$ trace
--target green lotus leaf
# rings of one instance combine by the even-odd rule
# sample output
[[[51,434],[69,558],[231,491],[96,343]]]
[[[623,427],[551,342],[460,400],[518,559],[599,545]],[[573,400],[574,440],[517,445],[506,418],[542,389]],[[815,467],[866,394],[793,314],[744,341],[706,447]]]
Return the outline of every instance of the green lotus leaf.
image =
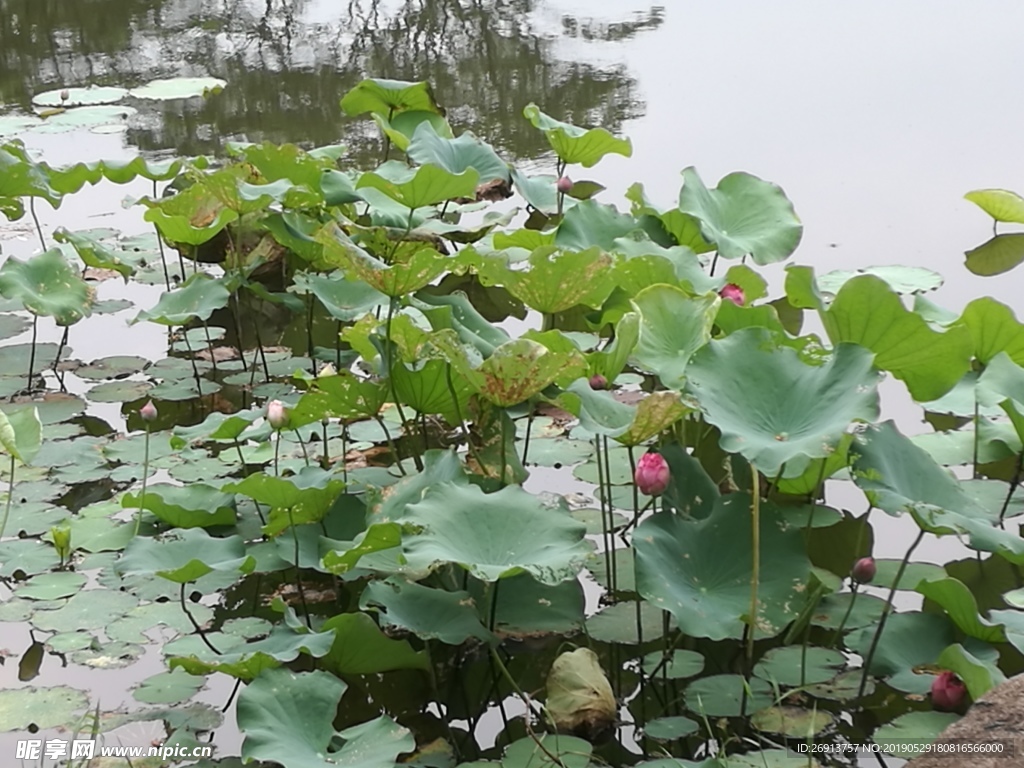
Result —
[[[968,192],[964,197],[974,203],[993,218],[996,222],[1019,223],[1024,223],[1024,198],[1012,191],[1001,189],[985,189]]]
[[[806,739],[827,729],[834,723],[834,716],[829,712],[822,710],[812,710],[794,706],[773,706],[752,714],[751,721],[754,727],[761,731],[780,734],[797,739]]]
[[[945,648],[955,642],[955,629],[945,615],[915,612],[890,614],[870,666],[871,674],[884,678],[889,685],[901,691],[918,694],[928,693],[935,675],[918,670],[925,665],[934,665]],[[873,625],[855,631],[846,636],[846,646],[865,657],[878,627]]]
[[[872,275],[856,276],[844,283],[831,307],[821,314],[826,330],[833,343],[850,342],[858,344],[875,353],[875,364],[879,369],[889,371],[905,382],[912,396],[919,401],[935,400],[950,390],[968,369],[971,355],[970,334],[961,326],[953,326],[945,332],[934,331],[922,317],[905,309],[898,295],[881,279]]]
[[[684,716],[668,716],[651,719],[644,724],[643,733],[649,738],[664,741],[672,741],[695,733],[701,728],[697,722]],[[673,759],[673,763],[678,762]]]
[[[375,171],[363,172],[356,183],[356,190],[368,187],[378,190],[408,209],[415,209],[448,201],[457,198],[474,198],[480,174],[471,167],[459,173],[453,173],[435,165],[422,165],[416,168],[410,168],[397,161],[388,161]]]
[[[134,98],[164,101],[185,99],[197,97],[206,97],[212,93],[218,93],[227,85],[226,81],[211,77],[177,77],[175,78],[153,80],[140,87],[131,89],[129,95]]]
[[[687,709],[704,717],[735,717],[745,713],[749,714],[771,705],[773,701],[772,689],[767,682],[758,678],[751,678],[748,683],[741,675],[721,674],[699,679],[687,686],[684,696]]]
[[[1004,351],[992,358],[977,382],[976,407],[999,404],[1009,417],[1020,440],[1024,443],[1024,367],[1015,364]]]
[[[639,314],[635,312],[626,312],[615,326],[615,331],[613,340],[601,350],[592,352],[585,355],[588,363],[590,373],[604,376],[608,382],[614,382],[623,371],[639,339],[641,322]]]
[[[421,529],[418,534],[404,538],[403,545],[409,565],[414,568],[428,568],[447,562],[460,564],[478,579],[494,581],[527,572],[542,583],[553,585],[575,577],[590,550],[584,539],[585,527],[573,519],[565,509],[546,507],[534,496],[512,485],[487,495],[477,486],[449,483],[433,486],[420,501],[408,507],[404,521]],[[544,541],[544,547],[537,547],[538,541]]]
[[[61,572],[63,573],[42,573],[32,577],[15,590],[15,595],[20,598],[35,600],[54,600],[70,597],[80,591],[86,582],[86,577],[77,573]]]
[[[973,341],[974,355],[981,363],[987,364],[1001,352],[1005,352],[1016,364],[1024,366],[1024,324],[1019,322],[1011,308],[989,297],[983,297],[970,302],[961,315],[960,322],[967,326]]]
[[[179,529],[161,539],[140,537],[132,540],[115,566],[118,573],[125,576],[142,575],[156,575],[178,584],[191,582],[215,570],[241,574],[251,572],[255,564],[254,559],[246,554],[244,541],[238,536],[223,538],[212,537],[200,528]]]
[[[360,598],[361,610],[376,609],[382,626],[405,629],[424,639],[438,639],[443,643],[459,646],[472,636],[483,642],[489,642],[494,638],[481,622],[479,611],[469,593],[462,591],[449,591],[433,588],[396,578],[383,581],[372,581],[367,585]]]
[[[97,269],[106,269],[113,270],[121,274],[125,281],[135,273],[135,267],[122,261],[119,256],[102,244],[85,233],[75,233],[59,227],[53,234],[54,239],[58,242],[71,244],[85,265]]]
[[[996,235],[985,243],[965,253],[965,267],[974,274],[987,277],[1002,274],[1014,268],[1024,261],[1024,233],[1008,233]]]
[[[19,140],[0,145],[0,211],[10,220],[20,219],[25,211],[20,197],[39,197],[46,200],[55,208],[60,205],[63,195],[51,185],[48,166],[34,162]]]
[[[969,651],[961,644],[955,643],[944,650],[937,660],[937,664],[940,668],[954,672],[967,686],[970,697],[975,701],[996,686],[1006,682],[1006,677],[998,666],[998,653],[994,658],[982,659]]]
[[[49,169],[49,178],[54,189],[63,194],[78,192],[86,183],[94,185],[105,179],[118,184],[125,184],[139,177],[154,181],[166,181],[175,178],[180,172],[184,164],[182,160],[176,159],[157,161],[138,156],[128,160],[103,160],[87,163],[79,163],[64,167]]]
[[[634,358],[639,366],[657,375],[666,387],[679,390],[684,384],[687,366],[696,352],[709,341],[714,320],[721,300],[716,294],[693,296],[684,290],[670,285],[652,285],[639,293],[632,301],[633,308],[640,316],[640,333],[634,352]]]
[[[944,576],[940,578],[924,580],[918,583],[915,590],[943,608],[947,616],[967,635],[989,643],[1005,642],[1006,638],[1003,628],[980,615],[976,599],[968,587],[962,582],[954,578]]]
[[[139,601],[134,595],[108,589],[91,589],[77,592],[60,608],[37,611],[30,620],[34,627],[41,630],[53,632],[67,632],[83,630],[93,631],[106,627],[114,620],[123,616],[138,605]]]
[[[424,121],[417,126],[411,142],[408,146],[407,153],[410,160],[419,165],[432,164],[454,175],[458,175],[472,168],[478,175],[478,183],[482,184],[500,179],[507,182],[511,179],[508,164],[501,159],[490,145],[468,132],[462,134],[457,138],[450,138],[450,127],[448,137],[440,135],[431,121]]]
[[[92,85],[86,87],[56,89],[37,94],[32,99],[33,106],[42,107],[71,108],[76,107],[115,103],[123,99],[128,93],[127,89],[114,87],[104,87]]]
[[[579,203],[566,211],[556,231],[555,244],[563,248],[569,248],[581,251],[595,246],[605,251],[616,251],[616,240],[623,238],[639,229],[639,225],[632,216],[620,213],[613,205],[601,204],[593,200],[588,200]]]
[[[14,731],[25,732],[71,725],[89,705],[89,696],[83,691],[65,686],[54,686],[43,688],[34,687],[24,688],[9,688],[0,692],[0,731],[5,732]]]
[[[296,290],[311,293],[317,298],[332,317],[343,322],[350,322],[372,311],[377,307],[386,304],[387,297],[363,281],[346,279],[342,274],[324,275],[313,273],[300,273],[295,276],[294,285]]]
[[[273,536],[293,525],[320,522],[345,488],[343,479],[332,477],[315,468],[308,467],[292,478],[284,478],[262,473],[255,473],[238,482],[226,484],[222,489],[225,493],[244,495],[270,507],[271,511],[263,533]]]
[[[404,522],[407,507],[421,500],[429,488],[442,483],[467,483],[468,479],[456,452],[445,450],[427,450],[423,456],[424,470],[405,477],[385,489],[370,487],[367,493],[367,519],[374,523],[398,521]]]
[[[325,170],[335,169],[335,161],[328,157],[319,157],[305,151],[293,144],[276,145],[269,142],[254,144],[234,150],[258,171],[263,180],[270,182],[286,179],[297,185],[303,185],[309,190],[315,192],[320,190]]]
[[[438,136],[447,139],[453,139],[453,133],[450,125],[444,116],[435,112],[415,110],[408,110],[396,113],[389,121],[387,115],[377,112],[372,113],[372,117],[388,140],[402,151],[408,153],[410,144],[413,140],[417,130],[424,124]],[[432,161],[413,160],[419,164]],[[438,165],[443,164],[434,162]]]
[[[291,412],[291,424],[296,428],[310,423],[319,422],[322,418],[329,417],[347,419],[375,418],[387,398],[387,388],[384,382],[360,379],[348,371],[344,370],[332,375],[321,376],[310,380],[311,388],[303,394]]]
[[[700,220],[676,208],[661,212],[647,200],[642,183],[633,183],[624,195],[631,203],[631,212],[652,239],[664,245],[678,245],[687,247],[697,254],[704,253],[715,250],[715,246],[707,241],[702,234]]]
[[[19,300],[26,310],[35,315],[53,317],[58,325],[69,326],[90,315],[95,298],[93,291],[69,264],[59,248],[54,248],[22,261],[11,255],[0,267],[0,295],[6,298]]]
[[[873,275],[883,281],[895,292],[902,295],[919,293],[934,290],[940,287],[944,281],[942,275],[932,270],[921,267],[903,266],[872,266],[853,271],[835,270],[816,277],[819,289],[833,293],[838,293],[844,284],[852,278],[865,274]]]
[[[368,613],[357,612],[337,614],[323,623],[322,630],[334,632],[335,638],[330,651],[322,657],[321,662],[325,668],[339,675],[350,674],[375,674],[400,669],[415,669],[426,670],[428,666],[427,656],[423,651],[415,652],[407,641],[387,638]]]
[[[647,654],[642,661],[642,666],[645,674],[659,678],[663,676],[668,679],[684,679],[697,676],[702,672],[705,666],[705,660],[703,655],[695,651],[683,650],[673,650],[669,656],[669,660],[664,663],[664,655],[660,650]]]
[[[556,155],[566,164],[579,164],[589,168],[593,166],[609,153],[632,157],[632,145],[629,139],[617,138],[603,128],[587,129],[556,120],[542,112],[536,105],[531,103],[524,109],[523,113],[533,126],[543,132]]]
[[[165,239],[171,242],[197,246],[207,242],[239,218],[239,213],[225,206],[206,184],[196,183],[175,195],[155,201],[141,200],[148,208],[144,215],[145,220],[154,224]]]
[[[872,369],[872,355],[864,348],[847,344],[839,345],[829,362],[817,367],[804,364],[788,346],[774,349],[768,331],[752,327],[712,342],[694,355],[688,370],[688,389],[697,399],[708,420],[723,432],[719,443],[724,451],[741,454],[768,476],[775,476],[786,462],[802,457],[825,458],[833,452],[852,421],[871,421],[878,416],[877,374]]]
[[[515,168],[511,168],[511,176],[515,189],[526,201],[530,206],[543,214],[552,215],[558,211],[558,199],[557,190],[555,185],[557,180],[554,176],[547,175],[527,176]],[[513,243],[509,243],[499,246],[496,239],[495,247],[509,247]],[[536,244],[530,247],[536,247],[540,244],[551,244],[547,242]]]
[[[176,669],[170,672],[156,674],[144,680],[133,692],[133,698],[143,703],[152,704],[179,704],[191,698],[206,684],[206,677],[191,675],[181,669]]]
[[[7,413],[0,409],[0,444],[6,453],[24,464],[30,464],[41,448],[42,432],[42,426],[37,407],[15,409]]]
[[[935,711],[915,711],[900,715],[891,721],[882,725],[873,733],[872,740],[877,744],[893,743],[901,746],[901,750],[895,755],[916,754],[919,749],[922,753],[927,746],[932,744],[947,727],[960,720],[960,714]],[[913,751],[903,752],[902,747],[905,743],[910,748],[916,747]]]
[[[693,167],[683,170],[684,184],[680,192],[679,210],[698,219],[703,236],[716,245],[719,255],[725,258],[739,258],[749,255],[760,266],[784,260],[794,252],[801,239],[803,228],[783,190],[776,185],[744,172],[732,173],[723,178],[716,189],[708,190]]]
[[[202,528],[234,524],[236,518],[234,500],[230,493],[225,493],[201,482],[183,486],[159,484],[149,486],[144,494],[126,493],[122,499],[122,506],[126,508],[140,508],[149,511],[162,521],[181,529],[198,527]]]
[[[428,360],[414,366],[400,364],[395,366],[391,373],[395,392],[400,401],[408,405],[420,414],[439,414],[450,424],[459,425],[461,415],[467,412],[468,402],[472,392],[471,383],[462,377],[451,377],[450,365],[444,360]]]
[[[367,113],[379,114],[391,117],[406,111],[425,111],[443,115],[444,111],[436,103],[431,87],[427,82],[413,82],[382,79],[365,79],[348,91],[341,101],[341,108],[347,115],[355,116]]]
[[[441,254],[428,243],[411,243],[407,248],[399,248],[392,263],[386,263],[377,258],[355,243],[334,221],[319,230],[315,237],[316,242],[323,246],[323,260],[334,267],[341,267],[352,277],[362,280],[376,290],[388,296],[399,297],[418,290],[428,284],[452,266],[452,259]]]
[[[358,534],[346,549],[333,549],[322,556],[323,566],[328,572],[341,576],[356,567],[364,556],[398,548],[402,541],[402,527],[396,523],[385,522],[371,524],[366,530]],[[333,542],[332,546],[338,547],[338,542]]]
[[[450,329],[454,330],[462,342],[474,348],[484,357],[489,356],[497,347],[512,339],[505,330],[489,321],[477,308],[467,295],[460,293],[445,295],[436,295],[423,290],[411,299],[411,304],[424,313],[434,330]]]
[[[481,278],[486,285],[501,284],[514,296],[536,311],[547,314],[563,312],[577,305],[599,308],[614,288],[613,261],[609,255],[596,248],[579,251],[561,249],[556,246],[540,246],[533,251],[528,259],[529,269],[514,269],[502,260],[496,259],[481,268]]]
[[[146,320],[164,325],[184,325],[195,319],[208,320],[214,311],[227,306],[231,294],[222,280],[209,277],[205,273],[199,272],[190,277],[182,286],[171,291],[162,293],[161,298],[152,309],[141,311],[132,322]]]
[[[674,391],[660,391],[648,394],[639,401],[632,422],[627,430],[621,434],[614,436],[617,441],[628,446],[637,446],[666,430],[685,416],[691,410],[682,402],[678,393]]]
[[[788,687],[795,687],[832,680],[846,665],[846,660],[842,653],[831,648],[794,646],[786,646],[771,649],[761,659],[754,668],[753,673],[756,677]]]
[[[657,607],[671,612],[685,634],[717,640],[741,637],[750,608],[751,550],[750,499],[747,495],[737,494],[721,498],[710,516],[700,521],[688,521],[675,514],[659,513],[645,520],[636,530],[632,539],[636,557],[637,590]],[[805,553],[802,533],[796,529],[784,530],[780,510],[764,502],[761,508],[761,552],[758,621],[758,636],[777,635],[796,615],[796,607],[811,567]]]

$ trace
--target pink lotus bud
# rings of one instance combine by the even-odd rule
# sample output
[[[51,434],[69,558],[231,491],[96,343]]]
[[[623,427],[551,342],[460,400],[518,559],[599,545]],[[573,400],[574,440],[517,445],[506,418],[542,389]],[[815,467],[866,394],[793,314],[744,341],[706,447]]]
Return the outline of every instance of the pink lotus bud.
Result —
[[[662,455],[656,452],[649,451],[641,457],[636,469],[634,480],[639,490],[644,494],[650,496],[656,496],[662,494],[667,489],[670,479],[670,469]]]
[[[871,582],[875,576],[877,570],[875,560],[871,557],[866,557],[858,560],[854,565],[851,571],[851,576],[854,581],[860,584],[865,584]]]
[[[61,90],[59,95],[62,102],[64,102],[68,100],[70,96],[68,89]]]
[[[556,185],[558,192],[565,194],[569,193],[572,189],[573,183],[570,178],[566,176],[562,176],[557,180]]]
[[[952,671],[943,671],[934,680],[931,687],[931,696],[934,709],[941,711],[955,711],[964,700],[967,692],[965,684]]]
[[[267,419],[273,429],[280,430],[287,426],[289,419],[289,415],[288,410],[282,402],[276,399],[269,402],[267,406]]]
[[[738,306],[743,306],[745,302],[745,296],[741,287],[731,283],[726,285],[719,291],[719,295],[725,300],[731,301]]]
[[[599,374],[595,374],[589,378],[590,387],[594,390],[604,390],[608,389],[608,382],[605,376]]]
[[[156,420],[158,416],[158,411],[151,399],[140,409],[139,413],[144,422],[150,423]]]

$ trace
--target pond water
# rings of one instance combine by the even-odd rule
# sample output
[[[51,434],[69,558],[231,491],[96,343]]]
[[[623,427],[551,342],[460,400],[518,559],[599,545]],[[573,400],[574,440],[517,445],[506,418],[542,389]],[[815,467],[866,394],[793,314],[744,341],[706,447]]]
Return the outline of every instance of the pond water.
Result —
[[[609,157],[586,175],[607,186],[602,200],[619,203],[630,184],[641,180],[653,202],[674,205],[685,166],[696,166],[709,185],[731,171],[744,170],[782,185],[805,226],[803,240],[793,260],[822,272],[884,264],[920,265],[943,273],[947,282],[929,297],[954,311],[979,295],[990,295],[1024,314],[1020,273],[985,279],[964,269],[964,254],[990,237],[990,219],[962,198],[966,191],[987,187],[1024,188],[1024,108],[1019,75],[1024,67],[1024,5],[1008,0],[970,4],[921,0],[826,3],[805,0],[649,3],[638,0],[265,0],[0,0],[0,139],[16,136],[54,165],[108,158],[222,155],[227,141],[348,145],[354,167],[375,166],[383,149],[373,122],[341,116],[339,98],[366,76],[429,81],[455,130],[471,129],[530,171],[552,173],[555,161],[544,138],[521,115],[532,100],[551,116],[581,125],[600,125],[633,139],[633,158]],[[206,100],[128,103],[137,113],[102,129],[53,132],[13,121],[32,112],[32,95],[55,88],[95,85],[135,87],[156,78],[215,77],[228,83],[222,92]],[[106,183],[68,200],[59,211],[37,208],[44,231],[109,227],[130,234],[148,231],[139,208],[121,208],[122,197],[151,193],[150,183],[138,180],[123,188]],[[145,322],[129,327],[125,313],[95,317],[70,333],[75,358],[87,361],[113,354],[134,354],[154,360],[166,356],[167,338],[163,328]],[[72,666],[77,684],[101,693],[104,707],[128,704],[127,687],[161,669],[152,651],[117,680]],[[909,519],[877,522],[875,556],[901,558],[916,526]],[[889,414],[908,435],[930,429],[901,387],[882,387]],[[11,224],[0,220],[2,254],[26,257],[38,248],[30,218]],[[163,287],[106,281],[97,288],[100,299],[127,298],[142,307],[154,305]],[[919,559],[942,563],[964,551],[954,542],[929,538],[918,552]],[[87,413],[123,431],[128,423],[119,403],[88,403]],[[832,504],[863,512],[863,496],[847,483],[829,487]],[[48,658],[35,684],[57,684],[69,673]],[[5,628],[2,644],[19,656],[29,633]],[[200,700],[223,704],[231,682],[200,694]],[[781,265],[763,270],[776,293],[783,283]],[[5,687],[20,687],[14,664],[0,670]],[[216,741],[226,752],[237,750],[238,735],[230,732]],[[59,329],[43,324],[39,340],[59,342]],[[93,384],[68,377],[68,390],[79,395]],[[12,734],[0,735],[0,754],[13,753]],[[27,332],[5,343],[27,342]]]

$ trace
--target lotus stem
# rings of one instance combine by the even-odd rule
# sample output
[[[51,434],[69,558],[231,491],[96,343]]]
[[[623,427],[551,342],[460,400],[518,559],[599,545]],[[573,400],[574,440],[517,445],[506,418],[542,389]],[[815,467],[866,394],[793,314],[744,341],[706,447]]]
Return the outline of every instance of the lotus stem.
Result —
[[[281,439],[280,431],[276,431],[275,437],[274,464],[274,474],[278,477],[280,476],[279,467],[279,454]]]
[[[758,616],[758,599],[760,556],[760,491],[759,474],[755,465],[751,462],[750,466],[753,486],[752,491],[752,561],[750,623],[747,635],[746,653],[748,665],[752,664],[753,656],[754,642]]]
[[[893,599],[912,554],[923,539],[925,532],[922,528],[906,553],[897,572],[885,604],[882,615],[865,659],[861,681],[858,690],[858,698],[863,696],[869,674],[869,669],[891,610]]]
[[[389,383],[393,400],[403,427],[406,423],[406,418],[399,399],[393,374],[394,368],[394,352],[391,334],[391,329],[395,306],[395,298],[390,296],[385,330],[386,336],[386,363]],[[413,458],[417,471],[422,472],[424,468],[421,457],[414,451]],[[395,457],[401,466],[400,460],[396,450]]]
[[[188,337],[188,328],[183,325],[182,330],[183,338],[185,342],[185,346],[189,353],[189,359],[192,368],[197,389],[197,397],[202,395],[201,379],[195,359],[195,355]]]
[[[139,535],[141,520],[144,508],[148,476],[148,472],[150,441],[150,424],[146,421],[146,432],[144,442],[144,463],[142,483],[142,488],[140,497],[139,508],[136,517],[134,533],[135,537]]]
[[[613,514],[604,493],[604,472],[601,457],[601,436],[595,436],[595,453],[598,472],[598,480],[600,508],[602,517],[602,532],[606,572],[609,582],[609,591],[613,596],[615,591],[614,556],[614,535],[612,531],[614,520]]]
[[[42,249],[45,252],[47,248],[44,236],[35,210],[34,197],[29,196],[29,209],[36,228]]]
[[[15,466],[15,457],[11,454],[10,459],[9,479],[7,497],[2,522],[0,522],[0,540],[2,540],[9,517],[13,497]]]
[[[304,460],[306,466],[310,466],[310,460],[308,452],[305,444],[298,430],[294,429],[295,436],[299,443],[303,454]]]
[[[859,583],[853,580],[851,587],[851,598],[847,609],[841,621],[832,637],[828,647],[833,649],[836,643],[841,636],[844,628],[852,612],[858,593]]]
[[[607,436],[602,435],[601,438],[603,445],[602,455],[604,466],[604,484],[601,489],[602,496],[606,501],[609,511],[609,519],[614,520],[613,506],[611,498],[610,467],[610,462]],[[612,573],[612,582],[614,591],[618,589],[617,574],[617,562],[615,557],[614,536],[611,537],[613,546],[611,551]]]
[[[1024,449],[1018,454],[1015,472],[1011,480],[1007,494],[1000,510],[999,521],[1000,528],[1004,528],[1004,520],[1008,507],[1013,495],[1020,483],[1022,471],[1024,468]]]
[[[34,371],[34,367],[37,339],[38,315],[33,313],[32,338],[30,353],[30,359],[28,371],[27,386],[28,393],[32,393],[32,382]]]
[[[374,418],[385,433],[385,437],[398,468],[401,475],[406,475],[406,471],[398,452],[397,446],[392,437],[382,417],[378,414]]]
[[[179,596],[182,609],[204,644],[217,655],[223,655],[211,642],[207,637],[203,630],[187,607],[185,597],[185,582],[180,583],[180,591]]]
[[[165,281],[166,290],[170,292],[170,282],[163,242],[159,229],[154,223],[154,228],[156,231],[159,251],[161,259]],[[154,200],[158,199],[158,189],[156,179],[152,179],[152,183]],[[184,271],[182,277],[184,280]]]
[[[296,586],[297,590],[303,610],[306,625],[312,631],[311,620],[302,582],[300,563],[300,547],[293,515],[293,508],[288,506],[289,527],[293,538],[296,579]]]
[[[525,465],[527,461],[528,454],[533,421],[534,419],[534,410],[532,406],[528,415],[526,433],[524,443],[524,448],[521,461]]]

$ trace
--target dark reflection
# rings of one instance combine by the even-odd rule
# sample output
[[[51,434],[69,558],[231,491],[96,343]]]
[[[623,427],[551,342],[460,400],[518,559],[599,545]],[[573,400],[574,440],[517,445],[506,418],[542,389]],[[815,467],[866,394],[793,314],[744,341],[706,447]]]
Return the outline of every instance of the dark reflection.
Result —
[[[0,0],[0,102],[28,106],[32,94],[55,87],[90,83],[133,86],[158,77],[210,75],[227,80],[230,86],[206,104],[142,104],[129,140],[146,150],[173,150],[184,155],[216,151],[225,139],[326,144],[344,137],[356,154],[379,155],[375,129],[368,122],[353,124],[341,115],[337,104],[344,93],[365,76],[430,80],[456,128],[471,127],[511,156],[530,157],[545,149],[544,141],[521,116],[522,107],[533,100],[556,118],[614,128],[641,111],[634,82],[624,66],[603,66],[557,59],[558,35],[611,44],[661,25],[664,10],[659,6],[611,24],[564,16],[561,29],[536,29],[531,12],[544,8],[544,0],[408,0],[399,11],[387,11],[380,0],[349,0],[340,8],[325,0]]]

